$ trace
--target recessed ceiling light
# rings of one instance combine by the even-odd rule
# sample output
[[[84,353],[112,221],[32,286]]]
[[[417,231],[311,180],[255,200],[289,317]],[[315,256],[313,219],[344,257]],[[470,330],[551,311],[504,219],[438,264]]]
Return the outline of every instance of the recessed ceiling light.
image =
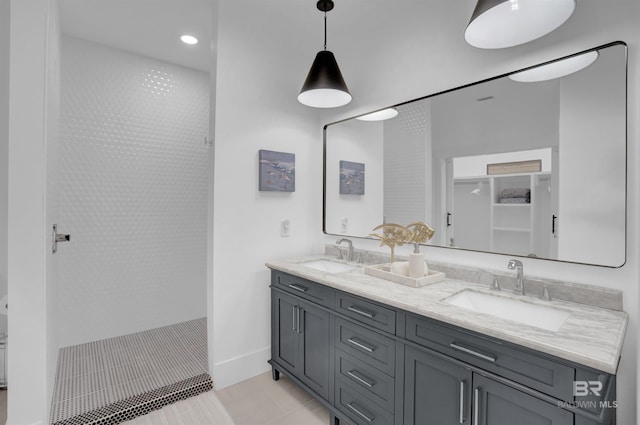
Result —
[[[194,45],[198,43],[198,39],[196,37],[189,35],[182,35],[180,38],[183,43],[191,45]]]

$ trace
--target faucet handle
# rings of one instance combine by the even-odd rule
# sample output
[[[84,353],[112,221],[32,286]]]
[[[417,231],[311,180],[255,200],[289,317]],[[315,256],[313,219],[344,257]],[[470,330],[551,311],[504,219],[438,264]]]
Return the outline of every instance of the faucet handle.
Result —
[[[542,300],[549,301],[551,301],[551,298],[548,287],[546,284],[543,288],[543,291],[539,298]]]
[[[500,284],[499,286],[499,281],[497,276],[494,276],[493,282],[491,286],[490,287],[491,290],[496,291],[500,291],[501,289]]]
[[[343,252],[342,248],[338,247],[337,248],[338,253],[337,255],[337,259],[341,260],[344,259],[343,256]]]

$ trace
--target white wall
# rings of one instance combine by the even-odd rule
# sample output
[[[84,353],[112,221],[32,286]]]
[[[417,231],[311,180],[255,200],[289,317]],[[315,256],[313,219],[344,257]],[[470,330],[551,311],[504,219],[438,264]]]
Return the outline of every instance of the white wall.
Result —
[[[46,194],[47,158],[50,140],[55,136],[55,118],[57,114],[57,48],[59,36],[55,1],[39,0],[29,2],[11,1],[10,95],[8,229],[8,288],[12,312],[7,323],[10,336],[8,359],[8,373],[11,389],[8,394],[8,424],[42,424],[47,421],[51,399],[52,379],[57,350],[55,309],[52,302],[56,283],[47,279],[54,279],[50,247],[51,241],[46,212]],[[55,142],[50,146],[55,149]]]
[[[383,184],[384,169],[383,150],[383,122],[373,122],[354,120],[327,127],[327,170],[326,197],[327,209],[326,224],[328,233],[369,235],[373,228],[383,223],[383,193],[379,189]],[[365,163],[365,195],[348,195],[340,194],[339,188],[340,182],[339,173],[341,160],[361,163]],[[342,219],[347,219],[347,229],[343,232]]]
[[[45,207],[45,241],[50,242],[52,237],[50,232],[59,217],[59,211],[60,202],[58,190],[60,181],[59,176],[59,163],[58,159],[60,142],[59,132],[60,104],[60,62],[61,36],[58,0],[48,2],[48,25],[47,56],[45,88],[45,153],[46,168],[45,183],[46,196]],[[46,326],[47,344],[47,400],[51,400],[55,382],[60,336],[59,328],[60,318],[60,309],[58,298],[60,287],[59,282],[60,258],[52,253],[48,243],[45,248],[47,254],[45,258],[46,305],[47,319]]]
[[[322,40],[309,34],[310,21],[317,23],[321,32],[321,17],[313,5],[296,0],[273,2],[252,2],[249,8],[244,2],[220,2],[217,58],[214,213],[213,220],[213,297],[214,327],[209,334],[212,339],[214,384],[218,389],[267,370],[270,353],[270,272],[264,265],[265,260],[296,256],[320,252],[320,242],[322,219],[322,127],[317,117],[317,111],[299,104],[295,98],[320,44],[309,42],[309,49],[301,51],[293,39]],[[296,192],[258,192],[258,153],[260,149],[294,153],[296,160]],[[290,238],[280,238],[280,224],[283,219],[290,219]],[[310,14],[300,14],[301,10],[309,10]],[[295,19],[298,14],[306,18]]]
[[[71,235],[71,242],[59,245],[60,271],[60,342],[63,347],[140,331],[206,316],[206,283],[207,175],[208,151],[203,139],[209,135],[209,76],[205,73],[68,36],[62,38],[62,97],[60,127],[60,174],[58,230]]]
[[[8,148],[9,126],[9,61],[3,59],[0,63],[0,297],[7,294],[7,240],[8,178]],[[3,0],[0,4],[0,58],[8,58],[10,47],[10,2]],[[6,333],[7,329],[7,316],[0,316],[0,333]]]
[[[625,170],[614,159],[625,156],[624,145],[617,142],[625,139],[625,103],[624,82],[626,78],[624,70],[615,65],[624,60],[623,49],[616,47],[600,51],[600,57],[589,67],[562,81],[560,100],[560,138],[562,142],[559,149],[559,213],[558,228],[559,232],[558,245],[559,258],[575,261],[613,265],[622,265],[625,260],[624,246],[613,243],[624,238],[625,211],[617,207],[625,202],[625,186],[620,184],[625,178]],[[575,172],[576,168],[590,170],[588,174]],[[586,83],[595,80],[600,81],[597,85]]]

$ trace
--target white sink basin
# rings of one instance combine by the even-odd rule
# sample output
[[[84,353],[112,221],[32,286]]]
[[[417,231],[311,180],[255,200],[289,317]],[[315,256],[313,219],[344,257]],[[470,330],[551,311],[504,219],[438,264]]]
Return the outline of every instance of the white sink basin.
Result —
[[[315,260],[304,262],[299,264],[310,268],[317,270],[329,273],[339,273],[354,270],[356,267],[343,263],[329,260],[325,259]]]
[[[555,332],[560,329],[570,315],[569,311],[516,299],[482,293],[470,290],[464,290],[444,300],[447,303],[476,312],[489,315]]]

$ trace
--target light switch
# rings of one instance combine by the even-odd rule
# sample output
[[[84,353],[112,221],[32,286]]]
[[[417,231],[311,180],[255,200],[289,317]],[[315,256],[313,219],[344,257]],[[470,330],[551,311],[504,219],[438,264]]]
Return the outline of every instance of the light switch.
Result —
[[[290,235],[290,221],[289,219],[285,219],[281,221],[281,237],[289,237]]]
[[[340,221],[340,230],[343,234],[348,232],[348,218],[346,217],[342,217]]]

